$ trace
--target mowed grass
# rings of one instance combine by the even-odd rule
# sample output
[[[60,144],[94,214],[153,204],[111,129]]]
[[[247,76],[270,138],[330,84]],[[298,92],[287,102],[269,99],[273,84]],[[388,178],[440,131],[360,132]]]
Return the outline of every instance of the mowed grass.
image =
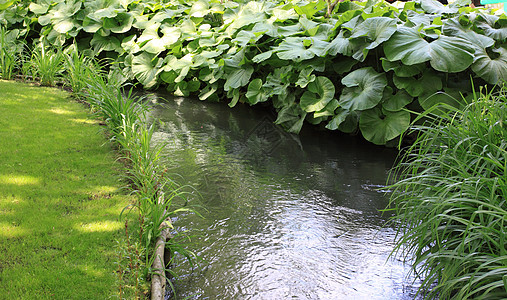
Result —
[[[123,225],[118,219],[119,214],[129,201],[120,189],[121,168],[115,160],[114,153],[95,121],[89,118],[86,108],[68,98],[68,94],[58,89],[36,87],[21,83],[0,81],[0,299],[106,299],[117,293],[117,241],[123,236]]]

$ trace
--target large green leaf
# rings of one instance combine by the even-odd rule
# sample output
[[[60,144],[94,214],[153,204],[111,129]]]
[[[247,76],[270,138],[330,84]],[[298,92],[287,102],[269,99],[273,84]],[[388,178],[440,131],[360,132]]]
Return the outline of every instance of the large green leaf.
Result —
[[[420,74],[425,68],[426,70],[426,64],[424,63],[413,65],[407,66],[409,65],[405,65],[400,61],[396,61],[392,62],[384,58],[381,58],[382,62],[382,66],[385,72],[391,71],[391,70],[399,77],[411,77]]]
[[[335,72],[339,74],[342,74],[350,72],[351,70],[358,62],[357,60],[347,57],[337,57],[332,63],[332,67]]]
[[[451,106],[457,108],[462,108],[463,104],[461,100],[462,100],[462,96],[459,91],[450,89],[446,89],[445,91],[439,91],[435,93],[429,94],[425,94],[418,98],[419,103],[424,110],[428,110],[432,107],[436,105],[442,105],[442,104]]]
[[[342,108],[338,107],[337,111],[333,118],[330,120],[326,126],[327,129],[332,130],[339,130],[346,133],[352,133],[356,131],[358,126],[359,117],[357,112],[353,111],[349,111]]]
[[[488,82],[492,84],[501,84],[502,81],[507,81],[507,49],[503,47],[494,48],[489,52],[485,49],[481,49],[477,50],[476,55],[475,61],[471,68],[476,74]]]
[[[276,53],[279,58],[283,60],[291,60],[298,61],[311,59],[315,56],[324,56],[327,50],[326,48],[328,44],[327,42],[314,38],[287,37],[286,39],[281,42],[279,46],[273,49]]]
[[[164,25],[161,30],[163,34],[162,39],[159,35],[159,30],[162,24],[153,20],[144,25],[146,27],[141,35],[138,39],[138,44],[142,47],[141,50],[154,54],[158,54],[177,41],[181,34],[178,27],[169,27]]]
[[[422,9],[428,13],[433,14],[451,14],[456,13],[458,12],[458,8],[444,5],[438,1],[434,0],[417,0],[420,2]]]
[[[366,20],[359,25],[353,29],[350,39],[354,39],[364,37],[366,41],[365,48],[361,51],[366,52],[363,50],[370,50],[375,48],[383,42],[387,40],[395,33],[397,28],[396,24],[396,20],[391,18],[385,17],[373,17]]]
[[[431,23],[430,15],[428,14],[420,13],[412,10],[408,10],[407,12],[406,10],[406,21],[405,26],[410,27],[420,27],[429,26]]]
[[[376,48],[383,42],[389,39],[396,31],[396,20],[388,17],[377,16],[374,14],[375,16],[367,18],[356,26],[351,28],[352,34],[349,39],[350,39],[352,47],[354,48],[352,56],[355,59],[361,62],[365,60],[370,50]]]
[[[276,69],[272,72],[266,77],[266,81],[263,85],[263,89],[264,88],[269,91],[270,95],[278,95],[285,94],[290,83],[290,76],[294,74],[292,71],[292,66],[288,66],[282,67]]]
[[[298,19],[298,15],[292,5],[287,5],[285,6],[278,6],[274,8],[271,12],[272,16],[269,21],[282,22],[288,20],[294,19]]]
[[[269,92],[265,90],[262,86],[263,84],[261,79],[257,78],[257,79],[252,80],[248,86],[248,89],[246,95],[245,95],[247,99],[249,104],[253,105],[258,103],[267,101],[269,98]]]
[[[312,74],[314,70],[310,67],[308,67],[304,69],[299,73],[298,79],[295,84],[297,86],[304,88],[311,82],[315,81],[316,77],[316,75]]]
[[[335,93],[335,87],[333,83],[328,78],[323,76],[319,76],[312,82],[308,83],[308,90],[303,93],[300,100],[300,106],[304,111],[309,112],[313,112],[322,110],[334,97]]]
[[[258,40],[263,37],[262,33],[254,33],[250,31],[242,30],[241,30],[232,41],[237,44],[241,47],[244,47],[249,44],[255,45]]]
[[[326,126],[327,129],[332,130],[337,130],[339,127],[345,120],[347,116],[350,112],[346,110],[340,109],[339,109],[338,113],[330,120]]]
[[[442,88],[442,81],[432,70],[426,70],[422,75],[417,78],[411,77],[401,77],[394,75],[393,77],[393,81],[395,85],[398,89],[403,89],[407,91],[412,97],[417,97],[425,93],[434,93]]]
[[[16,3],[18,1],[12,0],[4,0],[0,1],[0,10],[5,10],[7,9]]]
[[[170,70],[172,71],[162,71],[160,74],[160,79],[166,83],[174,83],[176,78],[178,77],[178,74],[174,71]]]
[[[73,16],[81,9],[82,3],[79,1],[68,1],[64,2],[60,2],[49,11],[46,15],[40,16],[38,20],[41,25],[46,25],[52,23],[55,31],[63,34],[67,33],[73,29],[77,24]]]
[[[308,19],[304,17],[300,17],[302,18],[299,18],[299,22],[302,27],[304,31],[304,35],[309,36],[315,36],[319,29],[320,24],[319,23]]]
[[[270,51],[263,52],[253,57],[252,60],[255,63],[260,63],[270,58],[271,58],[273,52],[272,50],[268,50]]]
[[[438,39],[430,42],[426,41],[415,28],[400,27],[396,33],[384,45],[384,51],[388,60],[393,61],[401,60],[406,65],[413,65],[429,61],[432,67],[436,70],[444,72],[459,72],[465,70],[472,64],[474,50],[468,41],[457,37],[450,37],[441,35]]]
[[[118,11],[115,7],[111,5],[97,10],[90,15],[92,17],[96,19],[97,20],[102,20],[105,18],[113,18],[117,15]]]
[[[341,30],[337,36],[326,46],[326,50],[328,54],[333,56],[339,54],[337,53],[342,54],[346,56],[351,56],[354,52],[354,45],[349,41],[350,34],[349,32],[345,30]]]
[[[226,81],[224,85],[224,90],[228,92],[231,88],[234,89],[247,85],[249,82],[254,69],[251,65],[246,65],[241,68],[236,69],[228,75]]]
[[[98,31],[98,30],[102,28],[102,22],[100,22],[87,16],[86,16],[83,21],[82,26],[83,26],[83,30],[89,33],[94,33]]]
[[[224,58],[223,61],[224,65],[229,67],[236,68],[240,67],[248,62],[247,58],[245,56],[245,48],[241,48],[241,50],[237,52],[235,52],[229,51],[230,56],[227,57],[229,58]]]
[[[495,42],[493,38],[480,34],[474,31],[471,22],[468,22],[469,24],[464,25],[460,23],[460,17],[456,17],[451,19],[445,20],[443,27],[443,34],[450,36],[458,36],[469,41],[476,48],[487,48],[493,46]]]
[[[298,105],[294,104],[292,105],[284,106],[278,113],[277,119],[276,119],[275,123],[283,126],[288,132],[295,133],[299,133],[301,129],[307,113],[303,111]]]
[[[339,102],[341,107],[350,111],[371,109],[376,106],[382,99],[384,89],[387,85],[387,79],[384,73],[379,74],[372,67],[366,67],[354,71],[350,73],[342,79],[342,84],[346,86],[343,90]]]
[[[313,116],[316,118],[332,116],[334,116],[334,112],[339,106],[338,100],[334,99],[328,103],[322,110],[315,112]]]
[[[100,53],[102,51],[115,51],[120,52],[121,50],[121,43],[115,36],[111,36],[105,37],[99,34],[100,33],[95,33],[90,43],[96,53]]]
[[[224,12],[223,17],[224,24],[227,24],[226,28],[225,33],[231,37],[237,30],[249,25],[266,21],[267,17],[265,12],[273,4],[268,2],[261,2],[251,1],[246,4],[241,6],[241,8],[237,9],[229,9]]]
[[[309,18],[313,17],[316,13],[320,11],[326,7],[326,3],[323,1],[307,1],[307,4],[294,6],[294,10],[300,15],[304,15],[308,18]]]
[[[162,70],[161,66],[163,61],[163,59],[148,53],[144,52],[139,55],[135,56],[132,61],[132,71],[137,80],[147,88],[151,88],[157,84],[157,76]]]
[[[198,17],[198,18],[206,16],[209,12],[209,5],[208,1],[200,0],[198,0],[193,3],[191,8],[188,14],[193,17]]]
[[[104,18],[103,23],[103,27],[110,30],[114,33],[124,33],[130,30],[131,29],[134,18],[133,17],[130,13],[126,12],[120,12],[122,13],[118,13],[116,16],[109,18]]]
[[[124,38],[121,43],[121,48],[127,52],[127,53],[134,54],[140,51],[140,49],[139,45],[135,41],[137,37],[136,35],[131,35]]]
[[[182,81],[176,84],[175,89],[174,95],[179,96],[187,97],[192,93],[198,91],[200,87],[200,82],[198,79],[194,78],[192,80],[188,81]]]
[[[51,4],[50,1],[46,1],[48,0],[44,1],[31,2],[29,6],[30,11],[31,11],[36,14],[39,15],[45,14],[48,10]],[[16,1],[12,0],[7,3],[11,3],[11,4],[15,2]],[[1,11],[3,9],[1,8],[0,8]]]
[[[494,15],[481,14],[477,17],[476,26],[483,30],[485,35],[494,39],[499,40],[505,41],[507,38],[507,18],[503,17],[504,18]]]
[[[199,97],[200,100],[205,100],[213,96],[213,95],[217,95],[214,93],[216,92],[218,88],[218,84],[214,83],[216,84],[212,84],[208,85],[200,92]]]
[[[384,92],[384,97],[382,105],[382,108],[388,111],[394,112],[399,111],[414,100],[414,98],[407,93],[407,92],[403,90],[400,90],[394,95],[391,94],[386,96]],[[392,91],[391,89],[390,94]]]
[[[390,112],[382,110],[378,108],[374,108],[363,112],[362,111],[359,122],[359,126],[362,134],[365,139],[377,145],[383,145],[388,141],[397,137],[407,130],[410,124],[410,113],[406,111]]]

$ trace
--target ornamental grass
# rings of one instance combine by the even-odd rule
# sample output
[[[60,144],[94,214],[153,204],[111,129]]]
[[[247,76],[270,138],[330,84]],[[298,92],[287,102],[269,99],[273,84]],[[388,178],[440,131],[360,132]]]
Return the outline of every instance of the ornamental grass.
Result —
[[[462,110],[449,110],[432,117],[430,122],[412,129],[418,134],[417,141],[405,152],[390,178],[396,182],[392,187],[390,206],[396,213],[393,221],[398,224],[397,246],[394,253],[412,261],[414,272],[423,282],[418,292],[426,299],[507,299],[507,252],[506,248],[507,214],[507,185],[506,181],[507,157],[507,105],[506,101],[507,89],[504,85],[499,92],[476,95],[474,100]]]

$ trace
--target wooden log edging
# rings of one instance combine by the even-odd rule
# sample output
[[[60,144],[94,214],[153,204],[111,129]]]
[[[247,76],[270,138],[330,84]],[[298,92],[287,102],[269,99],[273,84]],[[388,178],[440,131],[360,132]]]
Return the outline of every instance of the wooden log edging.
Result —
[[[170,253],[166,253],[166,248],[165,248],[167,241],[172,238],[169,227],[166,222],[170,223],[171,222],[170,218],[166,218],[160,226],[160,234],[156,241],[154,252],[153,256],[154,256],[152,267],[153,272],[151,278],[151,300],[164,300],[166,292],[166,286],[167,278],[165,275],[165,260],[170,261],[169,257]],[[158,198],[158,204],[163,206],[164,198],[164,193],[162,192]],[[164,209],[164,215],[168,212]]]
[[[165,253],[165,247],[168,236],[170,236],[169,229],[166,225],[161,231],[160,236],[157,238],[155,247],[154,256],[152,267],[153,272],[151,280],[151,300],[163,300],[165,296],[166,283],[165,268],[165,261],[164,257]]]

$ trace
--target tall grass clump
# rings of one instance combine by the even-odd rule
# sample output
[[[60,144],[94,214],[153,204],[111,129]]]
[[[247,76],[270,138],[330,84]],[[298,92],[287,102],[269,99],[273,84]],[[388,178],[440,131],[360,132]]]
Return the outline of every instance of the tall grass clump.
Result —
[[[73,49],[64,55],[64,56],[65,80],[67,86],[70,87],[75,97],[82,99],[84,95],[85,90],[93,79],[100,75],[100,66],[95,59],[83,55],[83,54],[78,53],[77,49]]]
[[[63,77],[65,56],[61,50],[56,50],[46,46],[44,42],[39,42],[32,50],[30,59],[28,63],[29,68],[29,72],[33,79],[39,81],[41,85],[48,86],[55,86]]]
[[[498,93],[476,96],[473,102],[462,110],[449,112],[433,117],[429,124],[416,127],[418,138],[403,156],[391,175],[395,182],[390,202],[391,209],[395,211],[394,221],[398,224],[397,246],[395,250],[397,254],[413,260],[413,270],[423,281],[419,291],[426,299],[507,299],[507,141],[507,89],[505,85]]]

